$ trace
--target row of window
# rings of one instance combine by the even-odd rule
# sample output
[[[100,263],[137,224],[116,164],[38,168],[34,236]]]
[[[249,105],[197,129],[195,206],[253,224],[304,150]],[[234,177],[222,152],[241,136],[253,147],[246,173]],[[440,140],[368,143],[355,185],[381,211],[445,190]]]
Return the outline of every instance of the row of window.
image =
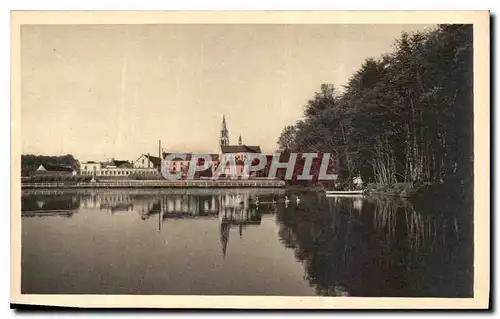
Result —
[[[157,173],[155,172],[157,171],[137,171],[129,170],[126,170],[122,171],[96,171],[96,175],[129,175],[135,173],[144,175],[145,174]],[[93,175],[93,172],[91,171],[82,171],[81,174],[84,175]]]

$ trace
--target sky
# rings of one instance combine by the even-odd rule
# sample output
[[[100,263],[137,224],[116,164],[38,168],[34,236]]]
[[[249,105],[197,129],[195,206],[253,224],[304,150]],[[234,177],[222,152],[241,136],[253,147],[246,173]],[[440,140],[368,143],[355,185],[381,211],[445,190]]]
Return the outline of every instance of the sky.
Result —
[[[401,33],[433,28],[425,25],[193,25],[23,25],[21,29],[21,125],[22,153],[53,155],[72,154],[81,161],[115,159],[135,160],[142,154],[158,155],[158,140],[166,152],[199,152],[218,153],[222,115],[225,115],[231,144],[236,144],[240,133],[244,144],[260,146],[264,153],[275,152],[277,140],[284,126],[293,124],[302,117],[303,107],[324,82],[340,88],[368,57],[377,58],[389,51]]]

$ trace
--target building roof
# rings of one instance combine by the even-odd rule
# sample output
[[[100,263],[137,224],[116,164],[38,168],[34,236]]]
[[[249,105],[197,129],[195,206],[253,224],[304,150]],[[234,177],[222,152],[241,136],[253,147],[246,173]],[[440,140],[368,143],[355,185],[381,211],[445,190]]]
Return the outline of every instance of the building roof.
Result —
[[[115,166],[119,168],[132,168],[133,166],[129,161],[125,160],[116,160],[114,159],[110,162],[112,162],[113,166]]]
[[[144,154],[149,160],[149,161],[154,164],[152,165],[159,166],[161,165],[161,158],[159,157],[149,155],[145,154]]]
[[[169,156],[180,156],[177,158],[172,159],[172,161],[190,161],[193,155],[207,155],[213,160],[211,161],[216,161],[219,159],[219,155],[217,154],[211,154],[195,153],[197,154],[189,153],[163,153],[164,157]],[[185,155],[185,159],[184,159],[180,157],[184,157]]]
[[[191,159],[192,154],[190,153],[165,153],[163,154],[164,158],[168,156],[175,157],[171,159],[173,160],[171,161],[190,161]]]
[[[153,166],[159,166],[161,165],[161,161],[160,157],[153,156],[146,154],[142,154],[134,163],[138,161],[139,161],[140,158],[145,157],[152,163],[153,163]]]
[[[261,150],[259,146],[236,145],[235,145],[222,145],[221,147],[222,153],[261,153]]]

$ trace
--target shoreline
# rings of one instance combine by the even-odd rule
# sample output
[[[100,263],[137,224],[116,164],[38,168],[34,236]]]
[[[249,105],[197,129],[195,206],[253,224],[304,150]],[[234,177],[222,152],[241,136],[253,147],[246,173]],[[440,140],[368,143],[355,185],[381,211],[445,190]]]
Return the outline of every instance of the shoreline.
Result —
[[[282,181],[270,180],[227,180],[222,181],[218,180],[211,181],[189,180],[178,181],[156,180],[132,180],[128,181],[116,180],[117,181],[95,182],[79,182],[75,183],[61,182],[33,183],[21,183],[21,189],[85,189],[108,188],[271,188],[284,189],[285,185]]]

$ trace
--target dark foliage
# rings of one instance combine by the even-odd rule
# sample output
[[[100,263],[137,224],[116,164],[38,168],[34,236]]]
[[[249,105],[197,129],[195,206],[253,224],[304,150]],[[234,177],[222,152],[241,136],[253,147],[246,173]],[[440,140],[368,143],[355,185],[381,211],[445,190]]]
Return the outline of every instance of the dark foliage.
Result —
[[[28,176],[35,172],[40,165],[44,165],[48,164],[64,166],[69,167],[75,169],[79,169],[79,165],[77,160],[70,154],[59,156],[48,156],[40,155],[26,154],[21,156],[21,172],[22,176]]]
[[[304,107],[304,117],[293,126],[285,127],[278,141],[279,151],[304,152],[329,152],[335,154],[338,161],[340,178],[347,180],[360,174],[364,181],[390,185],[400,182],[416,185],[423,183],[443,183],[449,180],[471,186],[473,170],[473,114],[472,25],[440,25],[436,29],[423,33],[404,34],[398,39],[394,50],[378,59],[368,59],[352,77],[341,92],[330,85],[322,85],[319,92]]]

